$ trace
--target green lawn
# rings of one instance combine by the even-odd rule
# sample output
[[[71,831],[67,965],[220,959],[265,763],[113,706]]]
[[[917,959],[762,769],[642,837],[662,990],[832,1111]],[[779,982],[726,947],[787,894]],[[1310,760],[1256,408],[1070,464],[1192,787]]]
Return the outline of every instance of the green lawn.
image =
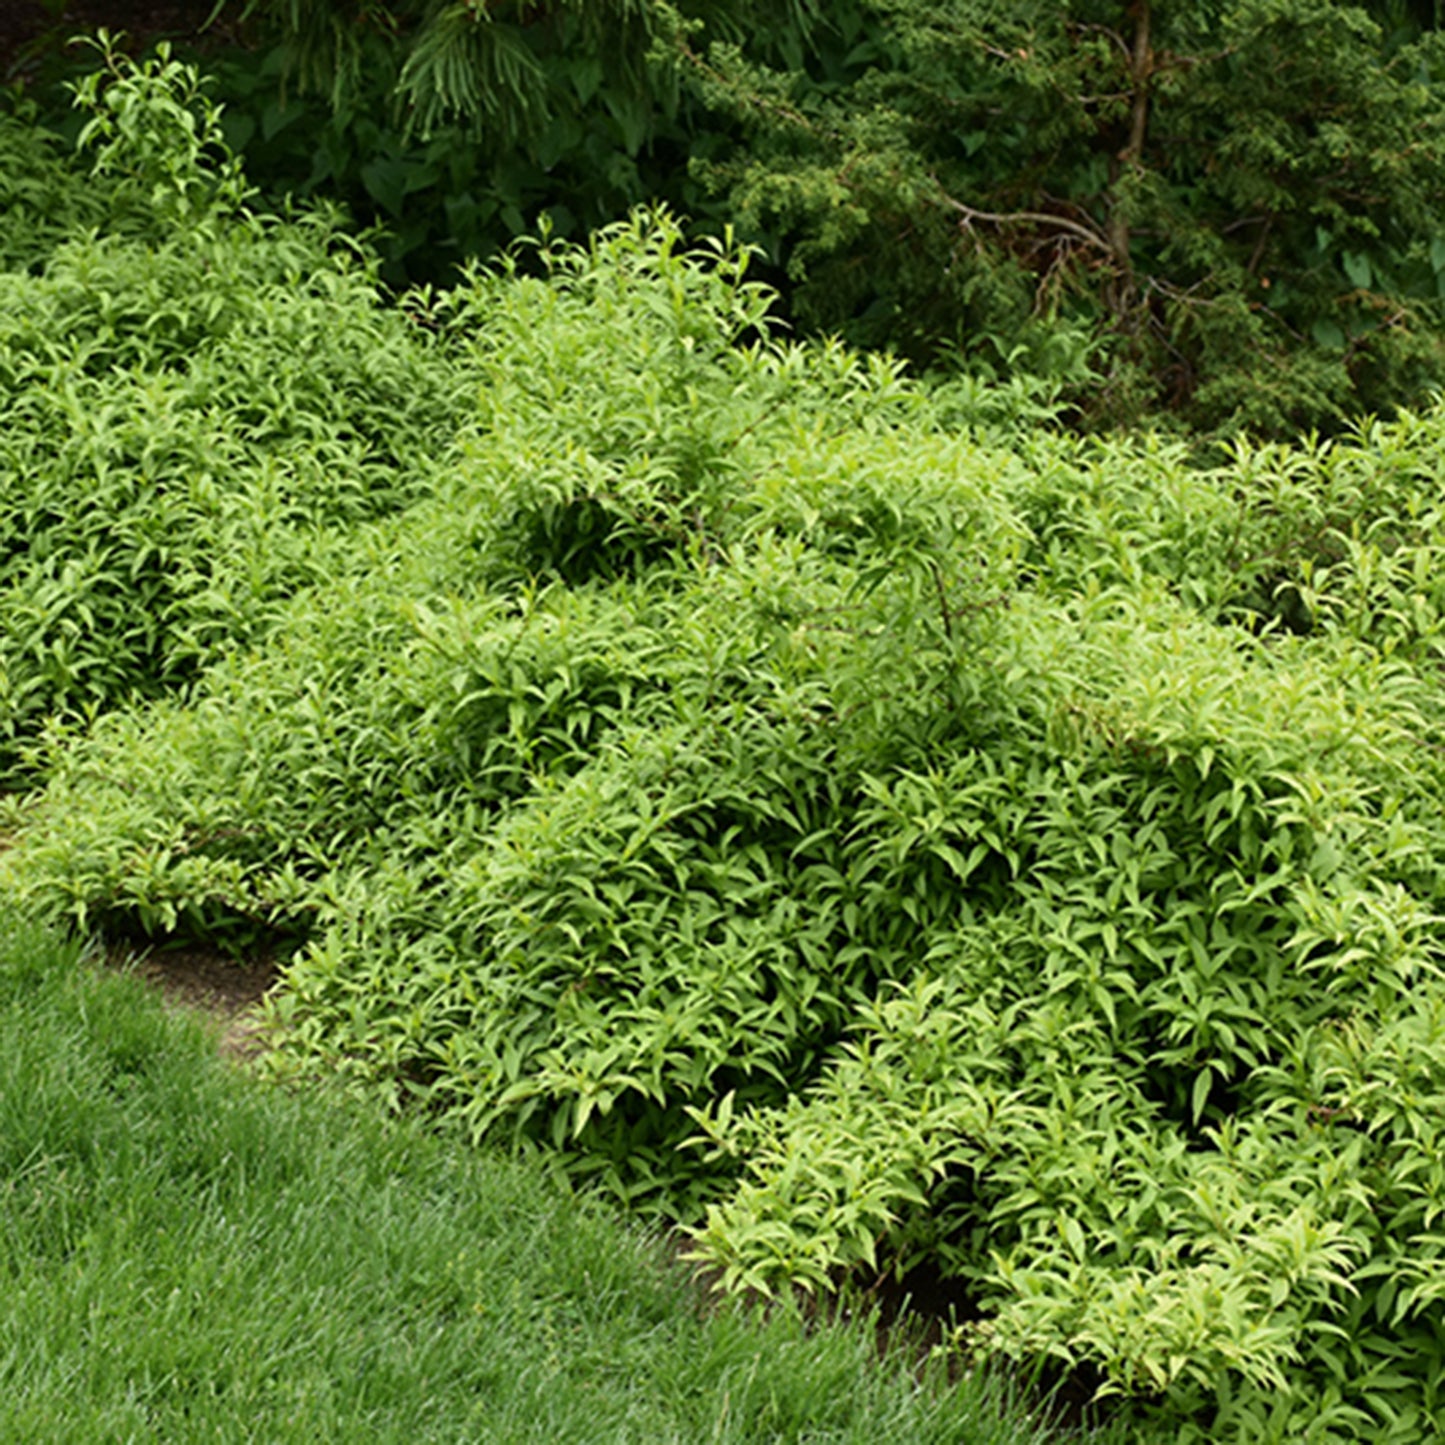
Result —
[[[311,1094],[287,1094],[224,1065],[201,1026],[168,1015],[138,981],[82,966],[78,948],[32,928],[0,926],[0,1265],[0,1439],[12,1441],[528,1441],[573,1442],[854,1441],[1001,1445],[1042,1439],[980,1379],[950,1389],[873,1358],[868,1329],[806,1328],[788,1311],[762,1321],[732,1306],[712,1311],[647,1238],[587,1201],[567,1196],[532,1172]]]

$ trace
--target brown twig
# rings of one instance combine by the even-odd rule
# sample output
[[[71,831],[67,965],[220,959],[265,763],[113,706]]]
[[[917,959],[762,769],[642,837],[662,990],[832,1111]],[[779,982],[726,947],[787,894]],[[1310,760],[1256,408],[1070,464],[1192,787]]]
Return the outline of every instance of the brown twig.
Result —
[[[1067,233],[1106,253],[1112,251],[1108,240],[1098,228],[1060,215],[1045,212],[1021,211],[1002,213],[979,210],[948,195],[939,185],[939,195],[942,203],[962,216],[961,228],[966,229],[977,222],[1000,226],[1029,224],[1047,226]]]

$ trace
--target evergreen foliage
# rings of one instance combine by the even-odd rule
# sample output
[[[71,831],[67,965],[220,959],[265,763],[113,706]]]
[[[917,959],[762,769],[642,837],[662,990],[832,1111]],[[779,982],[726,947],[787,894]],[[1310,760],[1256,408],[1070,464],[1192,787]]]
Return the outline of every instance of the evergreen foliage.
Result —
[[[242,18],[261,12],[285,35],[287,67],[303,87],[327,92],[336,106],[352,101],[365,81],[367,37],[380,36],[398,53],[395,80],[398,100],[422,132],[458,116],[478,126],[493,140],[506,144],[545,128],[557,112],[557,72],[548,68],[547,59],[580,52],[594,90],[606,74],[636,94],[644,88],[642,69],[652,23],[649,0],[567,0],[543,5],[533,0],[491,0],[487,3],[440,3],[434,0],[249,0]]]
[[[1445,150],[1441,35],[1401,8],[1307,0],[1069,0],[860,0],[829,9],[830,22],[852,47],[842,70],[759,65],[742,45],[680,43],[711,102],[734,111],[747,128],[747,146],[703,167],[742,223],[776,228],[795,243],[790,262],[802,312],[863,342],[890,341],[919,356],[988,350],[1017,362],[1063,319],[1084,323],[1095,339],[1101,380],[1078,390],[1078,404],[1092,421],[1130,420],[1159,410],[1205,427],[1285,433],[1421,399],[1445,377],[1440,337],[1445,280]]]
[[[197,650],[184,688],[69,729],[8,702],[11,734],[34,739],[30,791],[8,802],[0,889],[93,928],[246,943],[278,933],[294,948],[274,1014],[281,1072],[320,1069],[693,1225],[696,1250],[735,1286],[826,1290],[929,1264],[968,1286],[980,1315],[953,1343],[1088,1371],[1177,1440],[1429,1441],[1441,1412],[1445,1069],[1443,970],[1445,539],[1439,409],[1296,445],[1238,442],[1208,467],[1159,437],[1071,440],[1038,427],[1039,396],[910,381],[897,361],[781,340],[737,246],[688,247],[674,218],[652,212],[573,248],[542,237],[532,260],[476,269],[450,294],[411,293],[385,313],[363,282],[318,269],[334,296],[305,367],[279,368],[271,336],[321,305],[304,280],[236,282],[235,320],[184,345],[96,313],[92,415],[123,436],[136,396],[225,370],[275,379],[264,414],[288,417],[302,451],[350,425],[368,444],[297,472],[293,491],[252,493],[266,460],[241,456],[214,479],[258,529],[253,552],[214,546],[215,588],[253,587],[253,560],[314,538],[225,642]],[[222,277],[296,243],[226,203],[200,148],[176,194],[212,198],[171,250],[82,237],[4,284],[26,304],[113,254],[131,258],[93,293],[124,317],[142,313],[155,275],[186,296],[207,257]],[[62,467],[70,430],[44,421],[52,372],[25,372],[9,479]],[[115,618],[161,630],[186,609],[139,567],[115,570]],[[188,452],[158,481],[129,456],[114,467],[144,508],[186,496],[205,458]],[[111,705],[153,687],[149,656],[105,648]],[[55,509],[54,566],[83,569],[94,543],[67,531],[89,489]],[[383,335],[408,390],[342,384]],[[372,458],[386,444],[399,490],[373,492]],[[40,344],[6,341],[4,365],[41,366]],[[33,628],[42,652],[71,635],[59,613]],[[234,426],[215,409],[220,456]]]

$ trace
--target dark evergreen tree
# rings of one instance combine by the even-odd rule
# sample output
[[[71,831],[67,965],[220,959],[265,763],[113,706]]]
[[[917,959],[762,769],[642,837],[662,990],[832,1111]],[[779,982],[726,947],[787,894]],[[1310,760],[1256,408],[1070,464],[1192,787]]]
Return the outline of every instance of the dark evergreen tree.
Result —
[[[749,148],[707,171],[742,217],[787,236],[800,307],[814,322],[932,358],[951,347],[1032,356],[1069,321],[1094,343],[1101,382],[1080,399],[1100,419],[1129,418],[1163,405],[1206,425],[1277,430],[1333,423],[1350,412],[1419,398],[1445,377],[1440,332],[1445,281],[1445,72],[1429,6],[1339,4],[1323,0],[858,0],[833,15],[866,63],[841,85],[756,64],[741,46],[680,41],[700,85],[748,126]]]

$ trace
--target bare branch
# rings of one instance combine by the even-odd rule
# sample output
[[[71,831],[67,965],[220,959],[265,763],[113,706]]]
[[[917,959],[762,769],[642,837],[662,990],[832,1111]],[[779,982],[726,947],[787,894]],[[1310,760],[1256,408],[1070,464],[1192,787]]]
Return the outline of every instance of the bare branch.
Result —
[[[1021,225],[1039,225],[1068,233],[1098,249],[1108,252],[1112,250],[1106,236],[1095,226],[1052,213],[1028,211],[1002,213],[983,211],[958,201],[940,188],[939,196],[943,204],[963,217],[961,223],[965,228],[979,222],[1000,226]]]

